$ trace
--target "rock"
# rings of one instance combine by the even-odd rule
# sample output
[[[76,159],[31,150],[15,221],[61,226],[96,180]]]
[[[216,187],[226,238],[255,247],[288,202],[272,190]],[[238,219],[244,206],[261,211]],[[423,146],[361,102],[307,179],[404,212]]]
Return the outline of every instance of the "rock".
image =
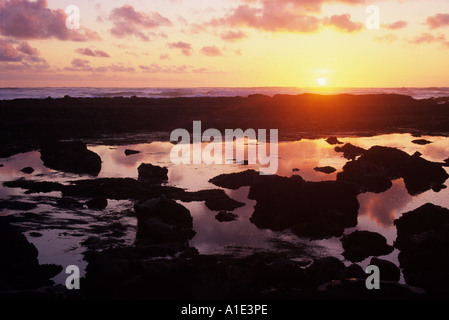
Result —
[[[35,170],[31,167],[26,167],[20,170],[20,171],[27,174],[32,174],[34,171]]]
[[[336,171],[337,170],[333,167],[329,166],[324,166],[326,167],[315,167],[314,170],[320,172],[327,174],[330,174]]]
[[[257,201],[254,212],[249,220],[260,228],[268,228],[274,230],[292,229],[296,234],[301,235],[301,231],[305,232],[304,236],[332,237],[335,233],[340,234],[343,228],[357,225],[357,216],[359,205],[357,198],[357,189],[352,185],[336,181],[306,182],[299,176],[295,175],[289,178],[272,175],[258,177],[250,189],[248,197]],[[324,234],[323,230],[329,232]]]
[[[167,181],[168,179],[168,169],[165,167],[155,166],[151,164],[142,163],[138,168],[138,180],[142,182],[157,184],[159,184]]]
[[[356,230],[350,234],[342,237],[341,240],[344,249],[343,256],[348,260],[352,262],[359,262],[370,256],[387,255],[393,251],[393,246],[388,245],[386,240],[383,236],[378,233],[366,231],[360,231]]]
[[[298,168],[294,168],[293,167],[292,172],[298,172],[301,170]]]
[[[5,209],[19,211],[27,211],[35,209],[38,205],[35,203],[19,201],[5,200],[0,200],[0,209]]]
[[[423,288],[430,293],[437,296],[447,296],[449,293],[449,209],[434,205],[430,203],[427,203],[422,206],[410,212],[403,213],[401,217],[393,222],[397,229],[397,238],[394,246],[400,250],[399,257],[400,266],[403,270],[404,277],[407,283],[416,286]]]
[[[383,281],[396,281],[396,282],[400,280],[400,269],[392,262],[374,257],[370,259],[370,265],[374,265],[378,267],[379,267],[380,273],[380,279]]]
[[[242,172],[227,174],[222,174],[215,177],[209,180],[209,182],[217,186],[225,188],[234,190],[244,186],[251,186],[253,182],[260,174],[256,171],[251,169]]]
[[[68,197],[63,196],[63,197],[57,200],[56,204],[58,207],[66,209],[81,208],[83,207],[83,204],[74,198]]]
[[[140,151],[128,149],[127,148],[124,152],[126,156],[132,155],[135,154],[139,154],[140,152]]]
[[[420,145],[424,145],[432,143],[433,142],[423,139],[415,139],[417,140],[413,140],[412,143]]]
[[[0,219],[0,291],[32,289],[52,284],[51,278],[62,271],[62,267],[53,265],[39,265],[38,260],[38,252],[35,246],[28,241],[25,236],[10,225],[7,221]]]
[[[162,197],[138,202],[134,207],[138,221],[138,237],[148,239],[155,242],[181,242],[192,238],[196,234],[193,230],[193,220],[188,209],[172,200]]]
[[[228,212],[224,211],[220,211],[214,218],[220,222],[228,222],[236,220],[238,216],[235,214]]]
[[[401,150],[387,147],[375,146],[364,152],[361,157],[354,161],[348,162],[343,168],[343,172],[337,173],[337,181],[343,181],[353,183],[358,185],[360,192],[382,192],[387,190],[392,185],[391,180],[402,178],[410,195],[415,195],[424,192],[433,188],[439,188],[446,180],[449,176],[439,163],[435,163],[424,159],[417,155],[411,156]]]
[[[0,168],[4,166],[3,164],[0,164]]]
[[[102,210],[106,208],[108,204],[107,198],[105,197],[97,197],[90,200],[85,203],[89,209]]]
[[[364,153],[366,150],[362,148],[355,146],[350,143],[346,143],[344,146],[340,147],[339,146],[335,147],[335,151],[338,152],[343,152],[343,155],[346,159],[353,160],[358,156],[364,154]]]
[[[332,145],[339,144],[343,144],[343,142],[339,141],[337,137],[329,137],[326,141],[328,144]]]
[[[55,170],[79,174],[88,174],[97,176],[101,170],[101,159],[99,155],[87,149],[86,144],[80,141],[70,141],[66,142],[58,141],[48,141],[41,144],[40,153],[41,151],[41,158],[45,166]]]
[[[37,238],[42,237],[42,234],[39,232],[30,232],[29,235],[34,238]]]

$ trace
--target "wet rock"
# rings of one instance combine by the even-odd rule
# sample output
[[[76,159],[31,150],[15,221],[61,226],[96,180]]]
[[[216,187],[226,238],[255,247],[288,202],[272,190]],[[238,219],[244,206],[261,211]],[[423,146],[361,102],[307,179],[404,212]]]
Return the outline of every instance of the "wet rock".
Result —
[[[378,267],[379,267],[380,273],[380,279],[383,281],[399,281],[400,279],[400,269],[392,262],[374,257],[370,259],[370,265],[374,265]]]
[[[332,145],[339,144],[343,144],[343,142],[339,141],[337,137],[329,137],[326,141],[328,144]]]
[[[399,257],[400,266],[403,270],[404,277],[407,283],[413,285],[423,288],[434,295],[441,296],[447,296],[449,293],[449,209],[428,203],[412,211],[404,213],[400,218],[395,220],[394,223],[397,229],[397,238],[394,245],[400,250]]]
[[[83,206],[83,204],[77,200],[73,198],[69,197],[63,197],[59,199],[58,199],[56,203],[58,207],[68,209],[78,208],[82,208]]]
[[[139,154],[140,152],[140,151],[128,149],[127,148],[124,152],[125,155],[127,156],[135,154]]]
[[[31,289],[52,284],[51,278],[62,271],[62,267],[53,265],[39,265],[38,260],[38,252],[35,246],[28,241],[25,236],[8,223],[5,219],[0,219],[0,291],[5,290],[16,290]]]
[[[5,209],[19,211],[27,211],[35,209],[38,205],[35,203],[19,201],[7,200],[0,200],[0,209]]]
[[[105,197],[96,197],[86,202],[86,204],[89,209],[102,210],[106,208],[108,204],[107,198]]]
[[[99,155],[87,149],[86,144],[80,141],[69,141],[65,142],[59,141],[48,141],[41,144],[40,153],[41,151],[41,158],[45,166],[52,169],[65,172],[81,174],[88,174],[97,176],[101,170],[101,159]]]
[[[344,249],[343,256],[348,260],[352,262],[359,262],[370,256],[387,255],[393,251],[393,246],[388,245],[385,237],[378,233],[366,231],[360,231],[356,230],[350,234],[342,237],[341,240]]]
[[[151,164],[142,163],[138,168],[138,180],[143,182],[150,183],[159,184],[167,181],[168,179],[168,169],[165,167],[155,166]]]
[[[432,143],[431,141],[423,139],[415,139],[417,140],[413,140],[412,143],[420,145],[424,145]]]
[[[363,155],[366,150],[362,148],[355,146],[350,143],[346,143],[344,146],[340,147],[339,146],[335,147],[335,151],[338,152],[343,152],[343,155],[346,159],[353,160],[358,156]]]
[[[323,167],[315,167],[314,170],[318,172],[321,172],[326,174],[330,174],[336,171],[337,170],[333,167],[329,166],[325,166]]]
[[[254,212],[249,220],[260,228],[268,228],[274,230],[280,230],[289,229],[294,230],[296,234],[301,235],[301,231],[305,232],[304,237],[314,233],[319,234],[327,231],[330,233],[319,236],[328,237],[333,236],[333,232],[340,234],[343,228],[357,225],[357,214],[359,206],[357,199],[357,189],[352,185],[335,181],[313,182],[306,182],[299,176],[288,177],[272,176],[259,176],[251,187],[248,197],[257,201]]]
[[[35,170],[31,167],[26,167],[20,170],[20,171],[27,174],[32,174],[34,171]]]
[[[252,186],[253,182],[260,174],[256,171],[251,169],[242,172],[227,174],[222,174],[215,177],[209,180],[209,182],[217,186],[225,188],[234,190],[244,186]]]
[[[449,176],[439,163],[435,163],[424,159],[417,155],[411,156],[401,150],[387,147],[375,146],[364,152],[361,157],[354,161],[348,162],[343,168],[343,172],[337,173],[337,181],[344,181],[353,183],[359,186],[360,192],[382,192],[387,190],[392,185],[391,180],[402,178],[410,195],[416,195],[431,189],[441,186]]]
[[[245,205],[244,203],[235,200],[229,197],[223,190],[219,189],[213,189],[211,190],[201,190],[196,192],[188,193],[181,197],[181,199],[195,198],[198,200],[200,199],[205,201],[206,207],[210,210],[216,211],[229,210],[234,210]]]
[[[0,164],[0,168],[4,166],[3,164]]]
[[[236,220],[238,216],[235,214],[228,212],[224,211],[220,211],[214,218],[220,222],[228,222]]]
[[[19,188],[28,190],[25,193],[29,194],[34,193],[46,193],[56,191],[62,191],[64,187],[63,185],[55,182],[45,182],[28,180],[22,178],[12,181],[3,182],[3,186],[11,188]]]
[[[192,238],[196,234],[193,230],[193,220],[188,209],[172,200],[162,197],[152,199],[138,202],[134,207],[138,221],[138,237],[148,239],[155,242],[181,242]]]
[[[293,167],[292,172],[298,172],[301,170],[298,168],[294,168]]]
[[[29,235],[34,238],[37,238],[42,237],[42,234],[39,232],[30,232]]]

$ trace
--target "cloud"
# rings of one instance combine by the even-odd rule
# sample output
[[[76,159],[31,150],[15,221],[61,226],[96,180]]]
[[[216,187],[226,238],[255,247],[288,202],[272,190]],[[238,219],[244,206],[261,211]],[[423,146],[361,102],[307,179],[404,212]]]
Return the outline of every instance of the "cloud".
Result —
[[[78,69],[89,69],[90,71],[91,65],[90,67],[90,63],[88,60],[82,59],[74,58],[71,62],[72,67]]]
[[[18,68],[28,67],[31,69],[49,67],[47,61],[43,58],[39,57],[39,51],[31,46],[28,42],[24,41],[19,42],[15,40],[11,39],[0,39],[0,61],[10,64],[8,69],[13,68],[17,69]],[[2,64],[2,68],[6,66],[5,64]],[[21,62],[18,65],[17,62]]]
[[[390,33],[382,36],[375,36],[374,39],[376,41],[386,43],[391,43],[397,40],[399,38],[394,34]]]
[[[213,57],[217,56],[221,56],[222,54],[221,50],[218,47],[214,46],[205,46],[200,50],[204,55]]]
[[[22,60],[22,58],[19,54],[18,50],[10,43],[6,40],[0,39],[0,61],[16,62]]]
[[[191,44],[180,41],[181,42],[176,42],[168,43],[168,47],[171,49],[177,49],[181,50],[181,53],[186,56],[191,56],[193,50]]]
[[[434,35],[430,33],[422,33],[422,34],[408,41],[409,43],[417,45],[424,44],[428,44],[437,43],[441,44],[442,48],[449,49],[449,41],[444,34],[439,33],[436,35]]]
[[[65,70],[72,71],[79,71],[102,72],[135,72],[135,69],[132,67],[127,67],[122,64],[123,63],[116,64],[112,64],[107,66],[93,67],[91,66],[89,61],[84,59],[74,58],[71,62],[71,67],[66,67]]]
[[[328,26],[332,26],[336,28],[337,30],[350,33],[362,30],[363,26],[363,24],[359,22],[355,22],[351,21],[351,17],[350,14],[343,14],[341,15],[334,15],[329,18],[325,19],[325,20],[324,24]]]
[[[408,22],[406,21],[396,21],[396,22],[389,24],[384,24],[383,27],[384,28],[391,30],[396,30],[404,28],[408,25]]]
[[[88,48],[79,48],[75,50],[78,53],[82,55],[96,57],[109,57],[111,56],[107,53],[101,50],[92,50]]]
[[[35,2],[31,2],[27,0],[7,0],[0,3],[0,34],[18,39],[44,39],[55,38],[59,40],[83,41],[96,40],[101,40],[100,36],[95,32],[85,28],[78,30],[73,29],[71,30],[66,27],[67,14],[61,9],[53,10],[47,8],[47,0],[39,0]]]
[[[169,66],[161,66],[153,62],[150,66],[140,65],[139,67],[143,72],[148,73],[171,73],[175,74],[188,73],[214,74],[225,74],[221,71],[210,70],[206,68],[202,67],[198,68],[193,66],[187,65],[183,65],[177,66],[173,65]]]
[[[240,31],[242,30],[234,31],[231,30],[227,32],[220,35],[221,39],[225,41],[229,41],[231,42],[241,40],[247,37],[247,36],[244,32]]]
[[[168,55],[170,54],[161,54],[159,58],[161,59],[159,60],[171,60],[170,56]]]
[[[449,26],[449,13],[445,14],[441,14],[440,12],[440,14],[436,14],[427,18],[425,23],[430,29],[434,29],[442,27]]]
[[[133,6],[129,5],[125,5],[121,7],[113,9],[108,18],[113,22],[114,25],[110,33],[117,37],[122,38],[128,36],[134,36],[148,42],[150,37],[141,31],[143,29],[154,29],[163,26],[171,26],[172,22],[168,19],[164,17],[157,12],[142,13],[135,10]]]

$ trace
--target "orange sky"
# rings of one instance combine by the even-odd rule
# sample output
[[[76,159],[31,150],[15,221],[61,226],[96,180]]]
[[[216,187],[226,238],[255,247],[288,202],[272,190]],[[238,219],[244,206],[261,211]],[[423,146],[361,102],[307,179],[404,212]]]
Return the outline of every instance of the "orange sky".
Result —
[[[309,87],[322,85],[328,87],[410,87],[449,86],[449,0],[288,0],[155,0],[150,1],[40,0],[8,0],[1,2],[0,25],[0,87],[47,86],[78,86],[167,87],[268,86]],[[80,11],[80,30],[67,29],[65,8],[75,3]],[[379,7],[380,29],[367,29],[366,20],[373,17],[365,11],[370,4]]]

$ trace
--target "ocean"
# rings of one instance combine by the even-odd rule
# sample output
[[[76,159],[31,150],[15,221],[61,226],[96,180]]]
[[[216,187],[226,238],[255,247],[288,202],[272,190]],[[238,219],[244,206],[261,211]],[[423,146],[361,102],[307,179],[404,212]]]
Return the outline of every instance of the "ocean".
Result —
[[[0,88],[0,100],[9,100],[23,98],[28,98],[41,99],[49,97],[56,98],[61,98],[67,95],[71,97],[130,97],[134,96],[138,97],[157,98],[192,97],[222,97],[245,96],[256,94],[261,94],[272,96],[279,94],[286,94],[295,95],[305,93],[334,94],[342,94],[346,93],[353,94],[396,94],[407,95],[417,99],[438,98],[449,97],[449,87],[406,88],[323,88],[276,87],[209,87],[187,88],[170,88],[166,87],[154,88],[130,88],[108,87],[101,88],[87,87],[24,87],[20,88]]]

